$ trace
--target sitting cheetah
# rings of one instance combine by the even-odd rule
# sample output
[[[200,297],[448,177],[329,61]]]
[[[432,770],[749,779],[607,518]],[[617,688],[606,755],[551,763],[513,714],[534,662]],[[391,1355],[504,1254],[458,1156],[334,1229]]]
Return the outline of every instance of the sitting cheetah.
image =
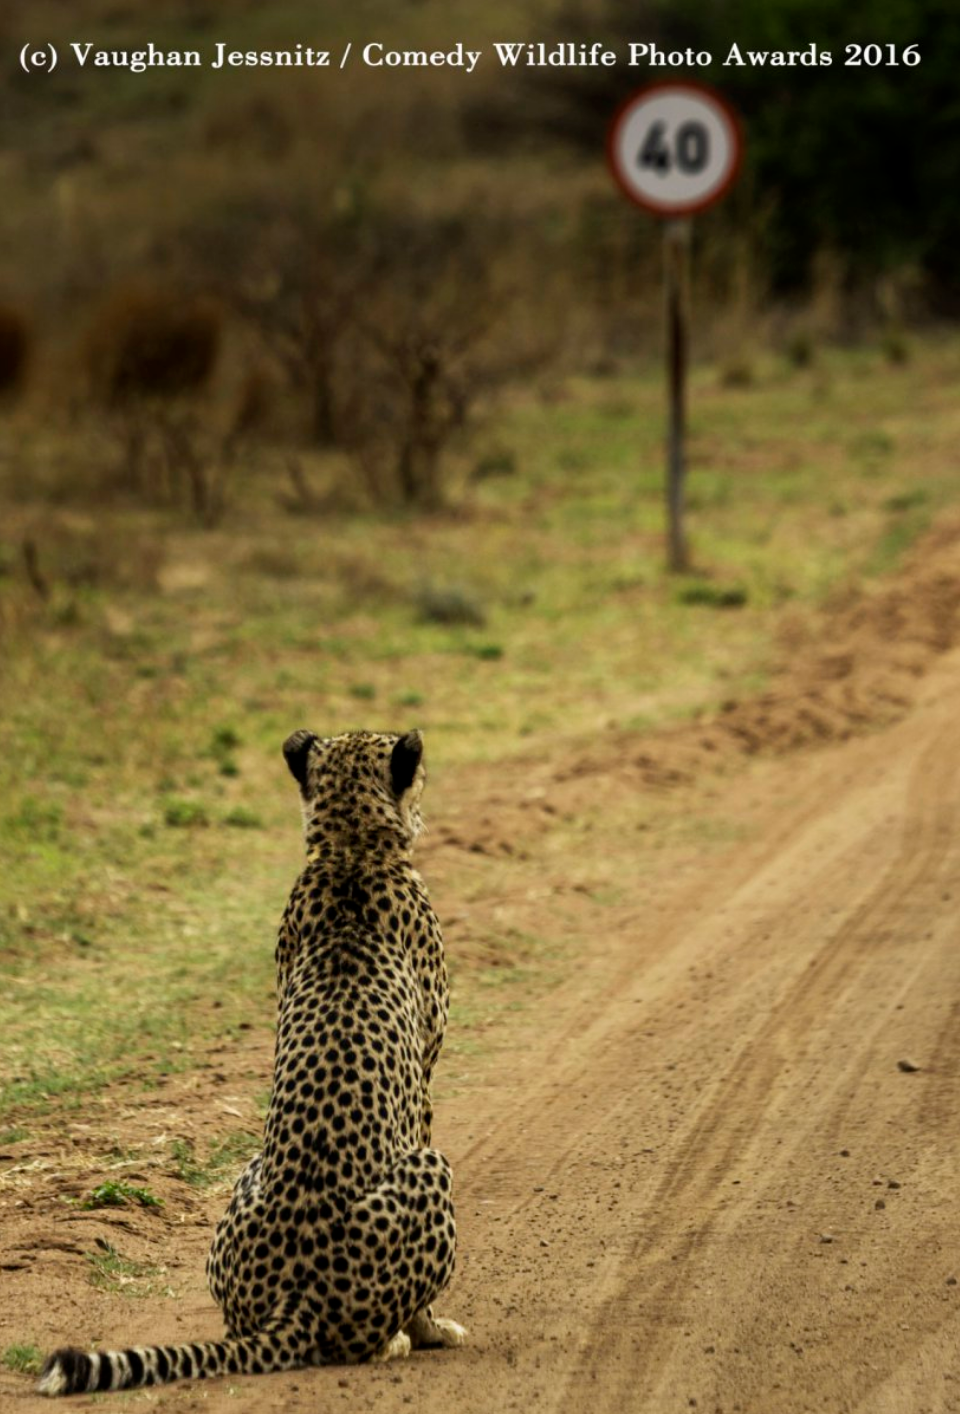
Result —
[[[191,1377],[268,1372],[308,1365],[405,1356],[416,1346],[459,1346],[466,1333],[455,1322],[432,1316],[431,1303],[449,1282],[454,1268],[455,1233],[449,1164],[431,1145],[430,1079],[442,1039],[449,1004],[439,925],[410,857],[421,827],[420,798],[425,779],[421,733],[400,736],[358,732],[321,740],[304,729],[289,737],[282,750],[301,791],[307,860],[282,917],[276,954],[279,1010],[273,1085],[262,1150],[243,1171],[215,1234],[207,1265],[210,1288],[224,1315],[227,1335],[219,1342],[87,1354],[75,1349],[59,1349],[44,1364],[39,1387],[47,1395],[126,1388]]]

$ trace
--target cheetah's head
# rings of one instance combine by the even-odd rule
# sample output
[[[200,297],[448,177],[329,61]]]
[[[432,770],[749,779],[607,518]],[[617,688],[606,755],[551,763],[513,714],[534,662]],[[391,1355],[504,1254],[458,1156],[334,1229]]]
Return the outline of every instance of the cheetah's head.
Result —
[[[410,847],[423,828],[419,804],[426,778],[421,733],[416,729],[403,735],[367,732],[352,732],[324,739],[302,728],[285,740],[282,753],[300,788],[307,848],[339,841],[358,840],[365,837],[396,838]]]

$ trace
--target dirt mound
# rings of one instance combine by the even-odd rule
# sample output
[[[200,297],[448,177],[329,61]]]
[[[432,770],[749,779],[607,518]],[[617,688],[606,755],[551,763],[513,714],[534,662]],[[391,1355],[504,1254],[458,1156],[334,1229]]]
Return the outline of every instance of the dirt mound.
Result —
[[[795,657],[782,668],[775,688],[755,700],[730,705],[714,728],[738,739],[746,751],[788,749],[818,740],[843,738],[867,724],[899,717],[914,701],[916,684],[936,657],[953,647],[960,638],[960,524],[925,545],[895,581],[875,593],[856,593],[822,613],[812,640],[799,647]]]
[[[666,788],[686,782],[705,768],[720,765],[729,755],[777,754],[850,736],[900,719],[914,703],[919,682],[934,661],[960,641],[960,522],[939,527],[923,540],[899,575],[879,589],[861,587],[838,594],[814,620],[788,619],[780,630],[780,661],[770,688],[756,698],[728,701],[714,720],[688,724],[647,739],[640,754],[628,744],[636,739],[622,733],[564,768],[560,780],[608,769],[612,746],[623,761],[632,764],[648,787]]]

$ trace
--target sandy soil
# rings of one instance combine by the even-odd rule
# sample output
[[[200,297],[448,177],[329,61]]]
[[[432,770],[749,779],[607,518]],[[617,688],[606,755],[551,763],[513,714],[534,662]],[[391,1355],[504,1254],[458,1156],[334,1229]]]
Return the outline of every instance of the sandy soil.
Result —
[[[184,1385],[108,1397],[117,1409],[226,1410],[524,1411],[749,1414],[927,1414],[960,1410],[960,937],[960,656],[955,643],[958,572],[955,540],[905,588],[891,628],[891,604],[837,609],[832,638],[790,654],[812,665],[804,683],[644,749],[608,741],[575,762],[529,762],[499,781],[472,774],[469,801],[434,802],[434,833],[422,863],[456,950],[472,848],[515,847],[515,895],[471,905],[543,922],[545,912],[580,957],[561,985],[502,1025],[480,1057],[458,1060],[442,1079],[434,1136],[455,1164],[461,1247],[457,1277],[441,1308],[470,1327],[463,1351],[419,1354],[403,1364]],[[248,1045],[212,1052],[208,1067],[152,1093],[118,1088],[104,1110],[4,1153],[0,1348],[19,1340],[127,1343],[216,1337],[221,1329],[201,1277],[205,1248],[224,1195],[142,1172],[167,1200],[163,1211],[78,1212],[61,1199],[91,1187],[90,1157],[110,1135],[143,1145],[202,1131],[210,1116],[251,1124],[270,1069],[270,1034],[251,1031]],[[623,817],[644,789],[670,791],[674,814],[659,817],[663,838],[627,833],[605,876],[598,855],[583,864],[554,822],[605,800]],[[134,1300],[90,1288],[84,1256],[98,1239],[163,1268],[155,1290]],[[49,1409],[24,1377],[0,1372],[0,1403],[13,1414]],[[703,811],[727,833],[708,849],[670,834],[667,823]],[[600,904],[583,871],[621,882],[614,898]],[[855,731],[880,705],[888,724],[865,735]],[[870,673],[857,671],[857,645],[867,633]],[[705,759],[742,754],[708,776]]]

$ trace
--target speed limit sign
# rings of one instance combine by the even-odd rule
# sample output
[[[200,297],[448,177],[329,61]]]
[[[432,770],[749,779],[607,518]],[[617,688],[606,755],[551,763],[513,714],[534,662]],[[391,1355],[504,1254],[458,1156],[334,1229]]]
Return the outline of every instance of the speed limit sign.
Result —
[[[739,124],[731,108],[715,91],[699,83],[677,81],[653,84],[636,93],[616,114],[609,130],[608,157],[615,179],[626,196],[648,211],[666,217],[683,217],[703,210],[720,199],[734,182],[740,166],[741,144]]]
[[[684,572],[691,566],[684,523],[686,461],[685,446],[690,222],[689,217],[719,201],[735,180],[741,161],[741,135],[737,117],[722,97],[709,87],[686,80],[652,84],[636,93],[615,114],[608,133],[607,156],[614,177],[622,192],[641,208],[665,219],[663,225],[668,405],[666,490],[668,565],[672,571]]]

